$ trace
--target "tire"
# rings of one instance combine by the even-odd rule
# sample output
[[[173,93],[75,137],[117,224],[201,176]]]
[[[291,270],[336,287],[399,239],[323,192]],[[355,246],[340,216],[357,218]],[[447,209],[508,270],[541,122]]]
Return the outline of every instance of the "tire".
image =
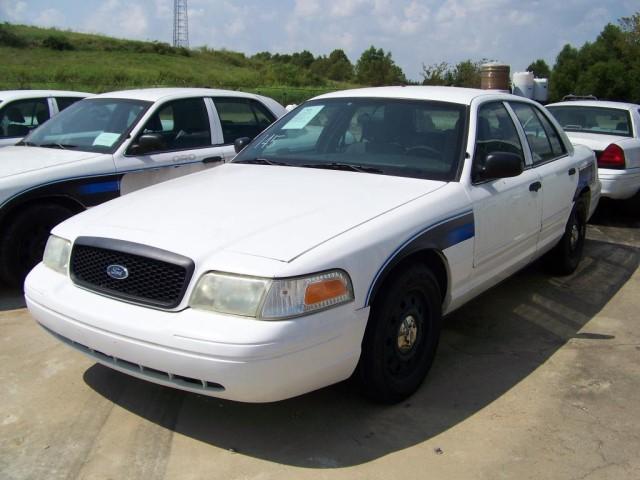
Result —
[[[576,270],[583,256],[586,235],[587,213],[587,203],[585,197],[581,195],[575,203],[573,207],[566,226],[564,234],[557,245],[550,251],[547,261],[554,274],[561,275],[570,275]]]
[[[432,272],[425,265],[413,265],[393,276],[385,285],[373,304],[368,324],[364,336],[360,360],[357,368],[355,378],[364,394],[373,400],[384,403],[397,403],[411,395],[419,388],[432,364],[439,340],[442,320],[442,300],[438,284]]]
[[[75,213],[70,210],[57,204],[36,204],[28,207],[9,220],[0,240],[0,279],[9,286],[16,287],[21,287],[27,274],[42,258],[47,239],[52,228]]]

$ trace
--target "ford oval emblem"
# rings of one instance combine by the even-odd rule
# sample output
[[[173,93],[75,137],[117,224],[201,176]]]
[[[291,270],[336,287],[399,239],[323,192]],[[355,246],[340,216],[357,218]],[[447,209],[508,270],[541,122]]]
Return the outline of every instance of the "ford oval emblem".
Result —
[[[123,280],[128,278],[129,274],[128,269],[124,266],[116,264],[111,265],[107,266],[106,271],[107,275],[113,279],[118,280]]]

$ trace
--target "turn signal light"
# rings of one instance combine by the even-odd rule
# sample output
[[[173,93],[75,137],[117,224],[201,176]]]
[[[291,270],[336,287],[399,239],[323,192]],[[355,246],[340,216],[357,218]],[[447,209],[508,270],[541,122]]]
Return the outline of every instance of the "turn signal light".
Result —
[[[348,287],[342,279],[331,279],[309,284],[306,288],[304,302],[307,305],[314,305],[329,300],[331,300],[348,295]]]
[[[605,150],[600,153],[597,157],[598,166],[601,168],[620,169],[625,168],[625,157],[624,152],[621,147],[615,144],[610,144]]]

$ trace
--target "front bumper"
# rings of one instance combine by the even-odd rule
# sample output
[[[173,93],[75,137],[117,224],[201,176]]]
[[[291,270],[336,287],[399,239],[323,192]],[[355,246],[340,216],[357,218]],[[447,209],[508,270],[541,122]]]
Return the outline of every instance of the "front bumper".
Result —
[[[600,168],[598,172],[599,177],[602,184],[602,196],[614,199],[627,199],[633,197],[640,189],[640,168],[617,170]]]
[[[68,278],[53,271],[40,264],[29,275],[25,283],[25,296],[30,312],[42,326],[61,340],[88,355],[98,362],[125,373],[160,384],[207,395],[245,402],[269,402],[293,397],[344,380],[351,375],[359,359],[361,343],[368,316],[368,309],[354,310],[353,303],[297,319],[269,322],[198,311],[188,308],[179,312],[160,311],[115,300],[76,287]]]

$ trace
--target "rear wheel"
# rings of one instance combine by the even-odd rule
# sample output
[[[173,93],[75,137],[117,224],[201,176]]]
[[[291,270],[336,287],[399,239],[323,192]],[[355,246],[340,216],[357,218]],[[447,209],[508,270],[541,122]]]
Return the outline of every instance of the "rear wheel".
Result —
[[[47,239],[52,228],[59,223],[72,216],[74,212],[62,206],[54,204],[41,204],[28,207],[19,213],[9,221],[0,241],[0,277],[5,284],[15,287],[21,286],[27,274],[42,258]]]
[[[549,264],[555,274],[562,275],[568,275],[574,272],[577,268],[583,256],[584,246],[586,235],[587,211],[587,202],[584,196],[580,196],[575,203],[566,226],[564,234],[560,241],[549,254],[548,259]]]
[[[362,351],[356,377],[365,395],[377,401],[388,403],[395,403],[401,401],[415,392],[420,386],[433,362],[440,334],[441,324],[441,298],[439,286],[432,272],[424,265],[415,265],[402,271],[385,284],[382,291],[374,302],[362,345]]]

